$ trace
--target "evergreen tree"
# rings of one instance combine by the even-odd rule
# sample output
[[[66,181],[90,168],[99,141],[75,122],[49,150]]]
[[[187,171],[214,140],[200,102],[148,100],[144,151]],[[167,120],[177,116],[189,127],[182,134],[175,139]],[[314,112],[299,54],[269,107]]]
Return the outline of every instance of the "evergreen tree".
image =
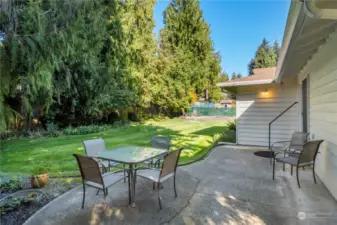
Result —
[[[253,69],[258,68],[265,68],[277,66],[277,57],[278,52],[275,51],[274,47],[270,47],[269,42],[264,38],[258,48],[255,54],[254,59],[251,60],[248,65],[248,71],[249,75],[252,75],[253,73]]]
[[[126,38],[126,45],[129,50],[129,62],[128,69],[134,79],[134,87],[137,91],[137,101],[139,106],[144,107],[149,107],[153,97],[156,93],[157,85],[156,74],[155,70],[156,64],[155,53],[156,53],[154,36],[153,31],[155,21],[153,19],[153,10],[156,0],[147,0],[145,1],[126,1],[120,5],[122,5],[122,24],[124,28],[124,32],[128,34]]]
[[[131,110],[170,114],[178,112],[187,107],[201,95],[208,94],[210,101],[216,101],[221,96],[220,89],[215,86],[219,81],[221,59],[219,53],[215,52],[210,37],[210,28],[204,20],[197,0],[173,0],[164,13],[165,28],[161,31],[159,46],[155,41],[153,30],[154,25],[153,14],[155,0],[138,1],[74,0],[34,0],[28,1],[13,0],[0,3],[0,67],[1,71],[0,106],[0,130],[20,127],[24,122],[29,130],[33,117],[47,122],[58,123],[63,126],[104,121],[112,112],[124,115]],[[222,76],[221,79],[229,79]]]
[[[218,79],[219,82],[225,82],[229,80],[229,77],[227,73],[225,72],[221,72]]]
[[[242,76],[239,72],[236,77],[237,79],[242,77]]]
[[[248,76],[254,75],[253,74],[253,70],[255,67],[255,63],[254,59],[251,59],[251,60],[248,65]]]
[[[276,55],[276,61],[278,61],[280,51],[280,47],[278,41],[275,41],[273,45],[273,50]]]
[[[215,81],[221,70],[220,65],[220,58],[218,54],[214,53],[213,44],[210,38],[210,28],[203,18],[202,12],[200,8],[199,1],[195,0],[173,0],[164,12],[164,22],[165,26],[161,31],[160,36],[161,40],[160,45],[162,51],[172,63],[174,62],[179,64],[172,67],[173,71],[168,71],[169,76],[173,76],[175,80],[181,81],[184,85],[184,89],[186,94],[191,86],[198,94],[202,95],[205,89],[209,89],[209,93],[215,87],[216,83]],[[181,58],[181,61],[176,61],[175,58]]]
[[[231,80],[233,80],[237,79],[237,76],[235,72],[233,72],[231,78]]]

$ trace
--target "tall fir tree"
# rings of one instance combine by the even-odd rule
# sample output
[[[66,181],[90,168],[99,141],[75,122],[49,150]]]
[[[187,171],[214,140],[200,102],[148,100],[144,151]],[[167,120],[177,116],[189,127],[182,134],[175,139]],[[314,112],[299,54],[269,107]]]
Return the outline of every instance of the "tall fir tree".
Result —
[[[248,67],[248,73],[249,75],[253,75],[253,70],[256,68],[265,68],[277,66],[277,61],[278,57],[277,46],[275,46],[271,47],[268,41],[264,38],[258,48],[253,59],[249,62]]]
[[[231,80],[233,80],[237,79],[237,74],[234,72],[233,71],[231,78]]]
[[[129,62],[128,69],[134,80],[133,84],[135,89],[137,92],[138,105],[142,107],[149,107],[151,103],[154,94],[154,89],[156,86],[156,71],[155,73],[156,62],[155,53],[156,53],[153,29],[155,25],[155,21],[153,19],[153,11],[156,0],[147,0],[145,1],[126,1],[121,4],[122,10],[122,23],[125,33],[127,34],[126,39],[126,45],[128,49]]]
[[[242,78],[242,74],[240,73],[238,73],[236,77],[238,80],[238,78]]]
[[[280,50],[280,46],[278,42],[279,41],[275,41],[273,45],[273,50],[276,55],[276,63],[278,61]]]
[[[207,88],[211,93],[211,89],[215,88],[215,81],[221,71],[220,64],[220,59],[218,54],[214,52],[213,44],[210,38],[210,30],[209,26],[204,19],[202,11],[198,0],[173,0],[164,12],[164,23],[165,27],[161,30],[160,37],[160,49],[167,55],[171,55],[168,59],[172,62],[176,62],[181,65],[174,65],[174,75],[175,79],[182,81],[185,86],[186,94],[190,87],[194,88],[197,94],[202,95]],[[172,58],[182,57],[182,60],[178,62]]]

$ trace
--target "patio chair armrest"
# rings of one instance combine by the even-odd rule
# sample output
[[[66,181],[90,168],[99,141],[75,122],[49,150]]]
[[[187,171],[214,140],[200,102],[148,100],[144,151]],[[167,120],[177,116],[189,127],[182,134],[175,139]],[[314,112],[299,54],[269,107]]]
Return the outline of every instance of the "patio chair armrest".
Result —
[[[96,161],[100,167],[101,166],[104,167],[103,163],[102,163],[101,159],[93,157],[92,159]]]
[[[283,147],[284,147],[284,151],[285,151],[289,148],[290,142],[291,141],[277,141],[279,142],[275,142],[271,145],[271,149],[272,151],[274,147],[277,147],[274,145],[280,144],[284,144]],[[284,145],[287,143],[289,143],[289,145]]]

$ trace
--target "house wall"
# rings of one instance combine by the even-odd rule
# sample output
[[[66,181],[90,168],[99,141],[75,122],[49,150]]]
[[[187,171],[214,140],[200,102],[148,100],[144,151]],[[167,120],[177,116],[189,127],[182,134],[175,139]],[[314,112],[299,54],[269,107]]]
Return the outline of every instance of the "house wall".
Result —
[[[316,164],[316,172],[320,178],[337,200],[337,53],[337,33],[336,31],[318,51],[308,63],[299,76],[299,82],[308,76],[309,81],[309,130],[313,139],[324,139],[320,149],[320,154],[317,155]]]
[[[237,143],[241,145],[249,145],[268,146],[268,126],[271,121],[292,104],[298,100],[298,87],[297,82],[291,81],[293,82],[285,82],[282,84],[276,84],[253,86],[244,86],[238,88],[236,113],[237,123]],[[298,105],[296,105],[288,111],[272,124],[271,129],[271,143],[278,141],[286,141],[290,139],[292,133],[298,130]],[[265,93],[266,89],[268,90],[268,94]]]

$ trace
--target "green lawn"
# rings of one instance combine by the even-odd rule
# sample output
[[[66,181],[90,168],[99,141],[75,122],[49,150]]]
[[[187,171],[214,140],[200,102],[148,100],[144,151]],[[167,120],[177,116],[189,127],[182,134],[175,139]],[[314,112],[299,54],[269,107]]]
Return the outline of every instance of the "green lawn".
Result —
[[[214,142],[213,138],[215,134],[226,132],[225,122],[205,122],[187,121],[180,119],[170,119],[165,121],[155,122],[147,122],[144,124],[137,124],[126,127],[118,128],[113,128],[103,132],[84,135],[63,136],[55,138],[34,139],[26,140],[10,140],[1,142],[1,159],[0,157],[1,170],[0,175],[8,175],[29,174],[33,166],[37,164],[44,164],[51,172],[56,171],[60,172],[69,171],[74,171],[77,167],[75,159],[72,155],[72,153],[84,154],[84,149],[82,143],[83,140],[99,138],[104,138],[107,148],[112,148],[122,146],[131,145],[148,146],[150,143],[150,138],[156,135],[171,136],[173,144],[178,147],[185,146],[191,146],[182,152],[180,164],[185,164],[199,159],[206,154]]]

